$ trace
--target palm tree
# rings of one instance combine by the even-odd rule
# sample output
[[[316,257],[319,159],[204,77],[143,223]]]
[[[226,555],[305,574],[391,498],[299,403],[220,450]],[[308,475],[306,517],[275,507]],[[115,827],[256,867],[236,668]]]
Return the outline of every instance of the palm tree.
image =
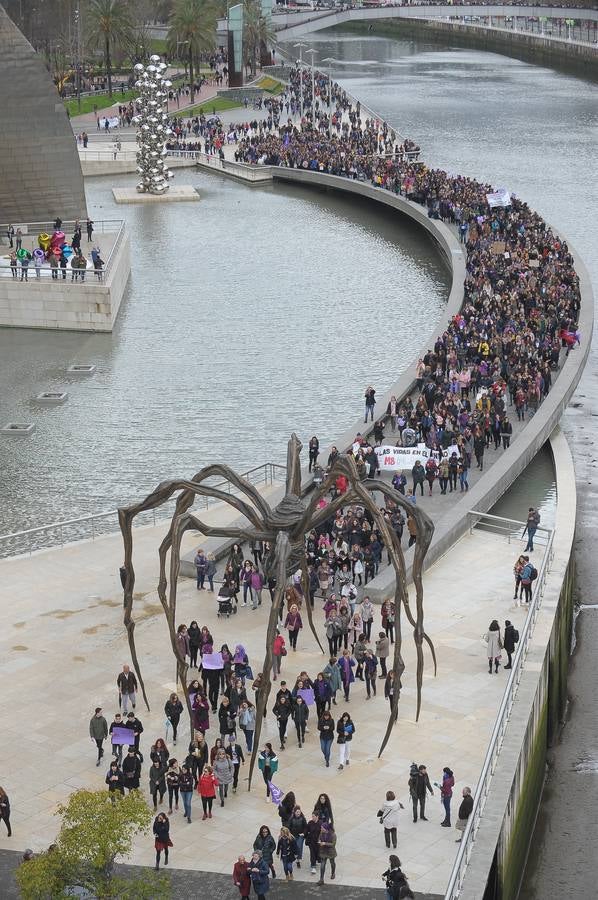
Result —
[[[263,17],[260,0],[244,0],[244,40],[245,60],[250,66],[252,74],[255,75],[258,56],[261,60],[265,54],[264,50],[274,42],[275,34],[271,17]]]
[[[108,84],[109,95],[112,96],[112,53],[113,49],[130,45],[134,29],[132,18],[126,0],[91,0],[87,16],[88,42],[90,46],[102,47]]]
[[[216,42],[216,11],[210,0],[174,0],[173,10],[169,20],[169,29],[167,37],[167,47],[171,56],[178,56],[178,46],[184,46],[189,69],[189,77],[191,88],[191,101],[194,102],[194,64],[199,65],[201,54],[214,49]]]

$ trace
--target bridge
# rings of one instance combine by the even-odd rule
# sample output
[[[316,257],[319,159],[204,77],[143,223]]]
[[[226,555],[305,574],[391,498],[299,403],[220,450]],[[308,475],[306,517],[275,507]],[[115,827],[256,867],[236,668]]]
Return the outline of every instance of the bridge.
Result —
[[[289,12],[273,15],[273,24],[280,38],[289,41],[311,33],[353,22],[365,22],[374,24],[379,21],[393,19],[416,19],[479,18],[504,20],[514,18],[541,19],[558,21],[569,20],[598,23],[598,9],[532,5],[528,6],[497,4],[454,5],[440,4],[412,4],[406,5],[355,8],[295,13]]]

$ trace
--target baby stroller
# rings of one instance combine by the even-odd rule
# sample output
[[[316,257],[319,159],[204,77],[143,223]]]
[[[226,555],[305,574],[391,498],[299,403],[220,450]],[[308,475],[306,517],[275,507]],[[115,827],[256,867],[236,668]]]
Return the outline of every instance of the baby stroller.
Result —
[[[217,617],[223,616],[230,617],[231,614],[236,614],[237,610],[236,606],[232,602],[230,589],[223,585],[219,590],[217,597],[218,607]]]

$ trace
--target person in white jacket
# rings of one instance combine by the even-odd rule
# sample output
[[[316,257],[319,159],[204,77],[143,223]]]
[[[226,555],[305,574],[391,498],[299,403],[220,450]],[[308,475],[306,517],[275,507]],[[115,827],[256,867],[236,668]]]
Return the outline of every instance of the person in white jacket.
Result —
[[[400,802],[396,797],[393,791],[386,792],[386,798],[382,807],[377,814],[384,829],[384,835],[387,848],[390,848],[392,839],[392,847],[397,849],[397,830],[399,822],[399,810],[404,808]]]
[[[487,644],[487,655],[489,666],[489,674],[493,674],[493,661],[495,666],[495,672],[497,674],[501,656],[501,652],[503,645],[500,633],[500,627],[497,620],[493,620],[490,624],[489,629],[484,637]]]

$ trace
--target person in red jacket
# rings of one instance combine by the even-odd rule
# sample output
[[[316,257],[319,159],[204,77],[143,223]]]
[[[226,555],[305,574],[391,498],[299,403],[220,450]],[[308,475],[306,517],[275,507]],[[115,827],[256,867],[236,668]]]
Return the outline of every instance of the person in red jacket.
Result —
[[[277,634],[273,642],[273,667],[272,665],[273,673],[273,680],[276,681],[281,669],[281,662],[282,656],[286,655],[285,644],[285,639],[277,630]]]
[[[238,889],[242,900],[249,900],[251,885],[251,879],[248,873],[248,865],[244,856],[240,855],[235,863],[233,869],[233,882]]]
[[[205,765],[198,784],[198,792],[201,797],[203,812],[202,819],[212,818],[212,807],[218,785],[218,781],[213,772],[212,766]]]

